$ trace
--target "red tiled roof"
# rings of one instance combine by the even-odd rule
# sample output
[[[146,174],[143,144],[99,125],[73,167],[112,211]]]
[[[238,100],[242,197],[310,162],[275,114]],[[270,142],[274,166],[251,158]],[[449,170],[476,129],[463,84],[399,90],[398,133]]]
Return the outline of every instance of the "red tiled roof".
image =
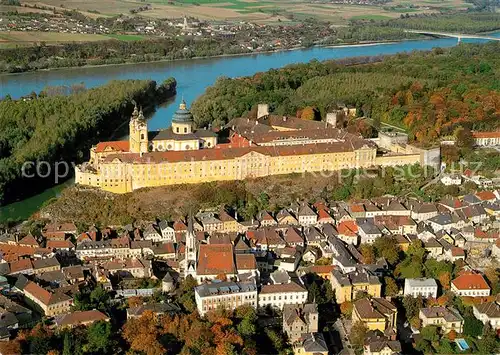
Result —
[[[337,226],[337,230],[339,234],[339,235],[354,236],[355,236],[358,231],[358,227],[356,223],[356,221],[349,220],[347,221],[343,221]]]
[[[31,234],[30,234],[26,236],[18,242],[19,245],[23,245],[30,246],[39,247],[39,244]]]
[[[74,326],[82,324],[84,325],[87,324],[102,320],[106,321],[110,318],[103,313],[97,310],[90,310],[88,311],[78,311],[71,313],[65,314],[58,317],[56,321],[57,325],[62,326]]]
[[[182,221],[175,221],[173,225],[174,232],[175,231],[183,231],[187,230],[187,228],[186,224]]]
[[[24,288],[24,293],[28,293],[37,299],[44,304],[47,305],[59,303],[65,301],[71,300],[71,298],[62,292],[52,293],[44,289],[37,284],[31,281],[29,281]]]
[[[327,274],[331,272],[336,268],[335,265],[315,265],[308,268],[308,272],[319,274]]]
[[[467,273],[459,276],[456,279],[452,280],[452,284],[459,290],[480,289],[491,289],[481,274],[475,274]]]
[[[451,252],[452,252],[452,256],[465,256],[465,252],[462,248],[456,247],[452,247]]]
[[[318,220],[331,220],[333,219],[326,210],[322,209],[319,209],[318,212]]]
[[[491,191],[479,191],[481,192],[477,192],[476,195],[480,200],[485,201],[491,200],[495,200],[496,198],[495,194]]]
[[[252,254],[236,254],[236,264],[237,270],[252,270],[257,269],[257,266],[255,256]]]
[[[129,150],[129,141],[109,141],[107,142],[101,142],[97,144],[96,148],[96,152],[99,153],[107,151],[111,152],[115,151],[116,152],[128,152]]]
[[[361,204],[354,204],[350,206],[351,211],[357,213],[365,212],[364,211],[364,206]]]
[[[161,253],[169,254],[174,253],[175,253],[174,243],[168,242],[170,243],[165,243],[161,244],[157,247],[157,251],[161,251]]]
[[[20,272],[18,271],[28,270],[33,268],[33,265],[30,259],[19,259],[21,260],[14,261],[10,263],[10,269],[11,273]]]
[[[474,138],[500,138],[500,131],[495,131],[497,132],[472,132],[473,139]]]
[[[63,249],[74,248],[74,246],[71,242],[70,240],[48,240],[46,246],[47,248],[52,249]]]
[[[256,146],[240,148],[222,149],[206,149],[182,151],[152,152],[142,154],[136,153],[120,153],[108,155],[104,160],[106,162],[111,162],[116,159],[128,163],[149,163],[153,164],[165,161],[171,162],[194,161],[217,160],[225,160],[232,159],[244,156],[253,152],[259,154],[270,156],[286,156],[305,155],[325,153],[350,152],[362,147],[357,142],[352,141],[348,142],[341,142],[318,144],[295,145],[281,146]]]
[[[207,275],[230,274],[234,274],[236,269],[234,261],[233,250],[233,246],[225,244],[202,244],[199,248],[199,257],[197,271],[197,275]]]

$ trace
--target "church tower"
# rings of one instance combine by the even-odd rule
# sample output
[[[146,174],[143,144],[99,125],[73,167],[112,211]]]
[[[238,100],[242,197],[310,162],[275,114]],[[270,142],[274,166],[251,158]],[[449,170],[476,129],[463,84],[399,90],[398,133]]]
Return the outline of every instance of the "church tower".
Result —
[[[129,148],[130,152],[134,153],[138,153],[142,154],[148,152],[148,133],[147,124],[143,114],[142,109],[139,112],[136,105],[129,123]]]
[[[194,124],[193,117],[191,113],[187,108],[186,104],[183,99],[178,110],[174,113],[172,121],[172,132],[175,134],[189,134],[193,133],[193,128]]]
[[[194,231],[193,222],[193,218],[191,214],[188,218],[188,228],[186,236],[185,255],[185,277],[189,275],[196,279],[197,259],[196,237]]]

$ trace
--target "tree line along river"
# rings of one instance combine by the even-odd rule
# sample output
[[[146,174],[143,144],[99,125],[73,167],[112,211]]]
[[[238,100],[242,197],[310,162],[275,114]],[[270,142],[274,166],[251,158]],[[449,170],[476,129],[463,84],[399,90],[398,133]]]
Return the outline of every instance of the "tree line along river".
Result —
[[[366,45],[354,45],[335,47],[315,47],[307,49],[249,55],[175,61],[131,64],[111,66],[89,67],[0,75],[0,98],[8,94],[15,99],[34,91],[39,92],[47,86],[69,86],[73,84],[84,83],[87,88],[103,85],[111,79],[151,79],[160,83],[169,77],[174,77],[177,81],[177,97],[158,108],[148,122],[148,129],[153,130],[168,127],[173,113],[178,106],[182,97],[187,101],[188,105],[200,95],[221,76],[234,77],[246,76],[295,63],[303,63],[315,59],[319,60],[338,59],[350,57],[386,55],[417,50],[429,50],[436,47],[454,47],[458,41],[453,37],[427,40],[407,41]],[[44,202],[58,195],[63,188],[73,183],[69,181],[45,191],[40,194],[0,208],[0,220],[26,218],[38,210]],[[461,42],[476,43],[485,42],[485,40],[466,39]],[[490,34],[490,36],[500,37],[500,32]]]

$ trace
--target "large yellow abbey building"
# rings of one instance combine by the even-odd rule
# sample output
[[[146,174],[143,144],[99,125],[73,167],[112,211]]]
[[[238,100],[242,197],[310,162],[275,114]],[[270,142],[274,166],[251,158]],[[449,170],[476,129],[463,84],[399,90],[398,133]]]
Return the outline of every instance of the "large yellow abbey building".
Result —
[[[147,123],[142,114],[135,109],[130,121],[129,128],[130,132],[128,141],[102,142],[91,148],[89,162],[79,165],[75,169],[76,183],[100,188],[107,191],[118,193],[124,193],[145,187],[227,180],[235,180],[272,175],[310,172],[333,171],[345,168],[367,167],[383,165],[423,164],[422,153],[413,151],[392,153],[381,156],[377,152],[377,146],[374,142],[333,127],[324,122],[308,121],[296,118],[269,115],[265,106],[259,108],[259,118],[255,120],[240,118],[232,120],[226,127],[229,137],[226,142],[220,143],[216,134],[209,130],[194,128],[193,117],[183,101],[179,108],[175,113],[170,128],[155,132],[148,132]]]

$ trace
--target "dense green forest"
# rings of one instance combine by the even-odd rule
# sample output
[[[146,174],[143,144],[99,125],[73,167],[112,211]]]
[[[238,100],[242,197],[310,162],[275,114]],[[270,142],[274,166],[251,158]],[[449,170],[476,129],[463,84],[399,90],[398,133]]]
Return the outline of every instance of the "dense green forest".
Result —
[[[156,82],[135,80],[113,81],[104,86],[87,90],[81,87],[66,95],[51,87],[38,95],[34,93],[28,98],[14,101],[8,97],[0,102],[0,124],[2,128],[0,135],[0,202],[4,203],[39,191],[55,184],[55,167],[60,160],[69,164],[82,161],[88,158],[88,151],[91,145],[109,138],[130,117],[135,101],[152,110],[156,104],[164,101],[176,93],[176,79],[170,78],[161,85],[157,86]],[[23,165],[27,162],[43,162],[49,163],[24,165],[26,175],[36,175],[32,178],[23,178]],[[59,174],[66,169],[61,164]]]
[[[421,30],[440,31],[446,31],[464,33],[475,33],[493,31],[500,29],[500,14],[488,12],[473,12],[469,13],[447,14],[427,14],[403,17],[399,19],[395,19],[382,22],[382,25],[392,28]]]
[[[274,112],[281,115],[294,115],[306,106],[311,106],[320,112],[322,117],[340,102],[356,106],[360,115],[370,117],[376,122],[381,121],[406,128],[412,140],[422,143],[431,143],[441,136],[452,134],[458,125],[478,130],[488,130],[500,127],[500,43],[493,42],[485,44],[465,44],[449,49],[437,49],[427,52],[404,53],[375,59],[380,61],[373,64],[371,58],[352,60],[319,62],[313,61],[307,64],[297,64],[237,79],[221,78],[193,103],[192,110],[198,125],[204,126],[211,122],[218,126],[235,117],[246,115],[256,104],[264,102],[269,103]]]

